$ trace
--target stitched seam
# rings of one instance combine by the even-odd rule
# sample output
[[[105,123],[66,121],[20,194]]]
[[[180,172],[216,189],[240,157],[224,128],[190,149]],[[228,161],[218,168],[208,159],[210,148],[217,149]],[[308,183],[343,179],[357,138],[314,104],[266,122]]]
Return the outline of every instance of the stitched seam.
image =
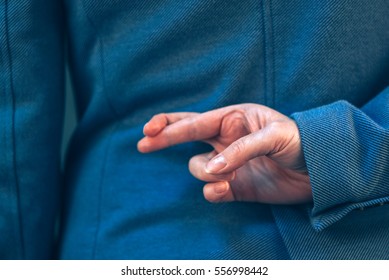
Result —
[[[102,77],[103,81],[102,80],[103,86],[103,95],[107,102],[108,106],[115,116],[117,120],[120,118],[120,115],[115,108],[110,99],[107,95],[106,92],[106,73],[105,69],[104,50],[104,45],[102,39],[99,35],[96,36],[98,36],[100,52],[100,56],[101,72]]]
[[[111,128],[109,133],[109,137],[107,141],[103,157],[103,162],[101,168],[98,188],[97,215],[97,223],[93,238],[92,257],[92,259],[96,259],[96,254],[97,249],[98,237],[100,232],[101,224],[102,209],[101,208],[103,196],[102,193],[104,182],[104,181],[106,170],[108,154],[109,151],[111,146],[113,135],[117,128],[118,124],[116,123],[114,127]]]
[[[274,29],[273,19],[273,15],[272,0],[269,0],[269,23],[270,27],[269,36],[271,39],[271,46],[270,46],[272,50],[271,55],[272,65],[272,69],[271,73],[272,77],[271,79],[272,83],[272,88],[271,92],[272,96],[272,100],[273,104],[272,105],[275,109],[276,105],[275,90],[276,86],[275,79],[275,53],[274,36],[273,27]]]
[[[19,234],[21,253],[21,258],[25,260],[25,251],[24,236],[22,224],[22,218],[20,198],[20,186],[18,178],[18,174],[16,160],[16,142],[15,144],[16,134],[15,122],[16,116],[16,106],[14,86],[13,69],[12,64],[13,66],[12,54],[10,46],[9,20],[9,10],[8,8],[9,4],[7,0],[5,2],[5,29],[6,51],[6,55],[9,61],[9,68],[10,72],[9,76],[10,82],[10,88],[12,107],[11,127],[12,135],[12,149],[13,173],[15,185],[16,200],[18,215],[17,220],[18,218]]]
[[[93,21],[90,17],[85,6],[85,1],[82,1],[82,8],[86,18],[95,33],[99,43],[100,55],[101,72],[102,78],[103,95],[107,102],[108,106],[111,111],[115,116],[116,120],[120,118],[120,115],[115,108],[111,101],[108,97],[106,93],[105,73],[105,69],[104,50],[104,46],[103,41],[99,32],[98,33],[98,29]]]
[[[274,53],[273,30],[273,18],[272,13],[271,0],[269,0],[267,4],[265,0],[263,0],[262,5],[262,10],[264,21],[263,19],[264,48],[264,75],[265,79],[264,83],[264,87],[265,105],[272,107],[276,106],[275,105],[275,98],[274,89],[275,85],[274,76],[274,64],[275,60]]]
[[[267,95],[268,95],[267,91],[267,87],[268,81],[267,83],[268,78],[267,67],[267,42],[266,25],[267,27],[266,21],[265,4],[265,0],[262,0],[262,5],[263,25],[263,45],[264,43],[263,49],[264,55],[263,53],[264,69],[264,102],[266,106],[267,104]]]
[[[92,259],[96,259],[98,239],[99,233],[100,233],[102,212],[101,208],[103,196],[102,195],[103,184],[107,161],[108,154],[111,144],[113,133],[116,129],[117,125],[116,125],[111,129],[109,138],[104,152],[103,161],[101,168],[98,190],[97,213],[97,219],[96,226],[93,238],[92,249]],[[117,120],[120,116],[113,105],[112,105],[111,101],[106,94],[105,72],[104,59],[104,45],[101,37],[96,26],[90,17],[85,6],[85,1],[82,1],[82,7],[85,17],[94,31],[96,35],[98,41],[100,53],[100,59],[102,82],[103,91],[102,93],[107,102],[108,106],[110,110],[114,115]]]
[[[273,218],[273,220],[278,230],[280,238],[281,238],[285,249],[288,255],[290,261],[291,259],[292,261],[291,254],[291,253],[287,245],[285,240],[284,235],[281,231],[278,220],[276,219],[275,215],[274,211],[275,212],[274,206],[271,206],[271,210]]]

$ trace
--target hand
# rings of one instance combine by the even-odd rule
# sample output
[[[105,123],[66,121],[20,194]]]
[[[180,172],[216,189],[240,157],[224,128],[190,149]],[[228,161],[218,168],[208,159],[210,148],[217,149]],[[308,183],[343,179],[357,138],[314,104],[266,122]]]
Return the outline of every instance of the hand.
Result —
[[[192,141],[203,141],[213,146],[214,150],[207,154],[196,155],[190,160],[189,167],[191,174],[206,183],[203,190],[205,198],[211,202],[240,201],[250,201],[280,204],[287,204],[308,202],[312,200],[312,191],[301,146],[299,131],[294,121],[280,113],[267,107],[254,104],[242,104],[222,108],[201,114],[193,113],[176,113],[155,115],[144,127],[144,133],[145,137],[138,142],[138,148],[140,152],[146,153],[158,150],[181,143]]]

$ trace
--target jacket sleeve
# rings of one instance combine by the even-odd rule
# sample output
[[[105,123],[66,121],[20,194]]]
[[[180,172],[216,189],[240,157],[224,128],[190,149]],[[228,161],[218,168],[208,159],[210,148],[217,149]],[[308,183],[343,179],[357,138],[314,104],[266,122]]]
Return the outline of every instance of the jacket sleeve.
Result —
[[[377,207],[389,202],[389,86],[362,108],[357,108],[345,101],[340,101],[303,112],[295,113],[291,116],[296,122],[299,128],[302,141],[302,145],[311,182],[313,193],[313,205],[310,212],[311,222],[315,230],[319,231],[339,220],[353,210],[362,210],[367,207]]]

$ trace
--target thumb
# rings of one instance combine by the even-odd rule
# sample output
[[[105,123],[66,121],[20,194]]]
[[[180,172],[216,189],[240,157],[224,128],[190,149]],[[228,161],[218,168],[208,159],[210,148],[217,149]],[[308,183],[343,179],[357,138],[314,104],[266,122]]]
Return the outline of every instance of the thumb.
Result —
[[[233,171],[244,165],[250,160],[260,156],[264,156],[272,154],[278,150],[278,149],[284,145],[280,144],[283,142],[282,130],[277,129],[272,125],[271,125],[263,129],[252,133],[240,138],[231,144],[223,151],[210,160],[205,167],[207,173],[212,174],[219,174]]]

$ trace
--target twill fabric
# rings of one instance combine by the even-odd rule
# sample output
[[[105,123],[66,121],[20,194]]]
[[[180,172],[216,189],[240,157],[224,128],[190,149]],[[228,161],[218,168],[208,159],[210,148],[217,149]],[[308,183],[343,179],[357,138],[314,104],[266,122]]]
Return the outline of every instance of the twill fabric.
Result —
[[[235,0],[228,1],[116,0],[15,1],[0,0],[0,80],[0,119],[2,152],[0,162],[0,258],[15,259],[56,258],[65,259],[389,259],[389,37],[388,0],[325,1]],[[202,112],[229,105],[247,102],[266,105],[291,117],[298,125],[313,191],[313,202],[305,205],[284,206],[241,202],[213,204],[204,201],[201,183],[190,175],[186,164],[193,155],[211,150],[205,143],[187,143],[150,154],[139,154],[135,145],[142,136],[143,125],[155,114],[162,112],[191,111]],[[73,82],[79,122],[69,145],[63,175],[59,172],[63,106],[64,37],[68,45],[68,61]]]
[[[269,205],[238,203],[213,205],[204,200],[202,193],[202,183],[191,177],[187,165],[190,157],[199,152],[210,150],[208,146],[190,143],[145,156],[136,150],[136,143],[142,136],[142,128],[152,115],[160,112],[183,111],[204,111],[237,102],[264,102],[258,91],[263,85],[262,70],[264,66],[262,43],[262,4],[257,1],[250,1],[243,5],[238,1],[108,1],[67,1],[70,66],[74,81],[80,121],[71,143],[66,168],[66,196],[59,257],[65,259],[229,259],[259,258],[284,259],[289,258]]]
[[[61,187],[60,162],[60,145],[63,119],[64,69],[64,39],[63,8],[59,1],[0,0],[0,169],[0,259],[52,259],[55,242],[55,226],[60,207],[59,199]]]

